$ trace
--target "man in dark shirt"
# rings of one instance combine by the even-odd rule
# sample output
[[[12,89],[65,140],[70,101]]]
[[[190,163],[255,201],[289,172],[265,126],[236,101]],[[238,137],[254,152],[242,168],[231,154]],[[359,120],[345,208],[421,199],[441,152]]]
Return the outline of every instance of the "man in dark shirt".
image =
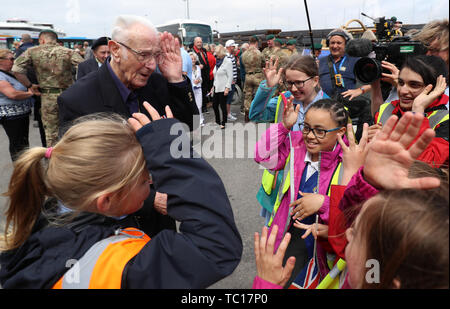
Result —
[[[167,33],[159,34],[154,27],[147,19],[137,16],[118,16],[113,29],[111,39],[108,44],[111,55],[98,70],[87,75],[61,94],[58,99],[60,118],[61,135],[68,127],[73,120],[83,115],[101,112],[112,112],[120,114],[127,118],[137,111],[149,115],[143,105],[145,101],[149,102],[161,115],[165,115],[165,106],[169,105],[175,118],[186,124],[191,130],[199,125],[197,116],[195,124],[193,115],[198,113],[190,82],[182,74],[182,59],[180,53],[180,47],[172,35]],[[149,235],[153,235],[161,229],[169,227],[175,228],[174,221],[166,216],[167,195],[152,190],[144,208],[154,218],[161,218],[157,223],[146,219],[146,223],[153,231],[145,230]],[[161,74],[155,72],[157,64]],[[154,216],[154,209],[160,213]]]
[[[356,137],[358,141],[362,134],[362,130],[365,122],[372,124],[372,116],[370,112],[370,101],[362,97],[356,98],[371,90],[371,85],[357,86],[357,80],[353,72],[355,64],[359,58],[350,56],[346,52],[345,48],[348,41],[352,39],[352,35],[341,29],[335,29],[328,34],[327,41],[331,55],[319,58],[319,72],[320,84],[324,92],[330,97],[341,101],[347,107],[353,122],[357,126]]]
[[[331,97],[337,92],[342,93],[350,89],[354,89],[356,86],[356,79],[353,72],[354,65],[359,58],[349,56],[345,52],[346,43],[351,39],[349,35],[342,30],[338,29],[332,31],[327,37],[330,52],[330,56],[319,58],[319,70],[320,84],[325,93]]]

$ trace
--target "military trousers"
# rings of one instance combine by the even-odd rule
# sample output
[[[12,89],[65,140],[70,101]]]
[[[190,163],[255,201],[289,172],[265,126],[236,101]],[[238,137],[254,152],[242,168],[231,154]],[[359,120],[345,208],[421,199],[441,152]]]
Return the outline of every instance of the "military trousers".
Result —
[[[246,74],[244,88],[244,110],[247,114],[248,113],[252,102],[260,83],[264,78],[263,73],[253,73],[251,74]]]
[[[42,92],[41,97],[41,117],[45,133],[47,147],[51,147],[55,145],[58,140],[59,120],[59,115],[58,110],[57,99],[61,92],[53,93],[46,93]]]

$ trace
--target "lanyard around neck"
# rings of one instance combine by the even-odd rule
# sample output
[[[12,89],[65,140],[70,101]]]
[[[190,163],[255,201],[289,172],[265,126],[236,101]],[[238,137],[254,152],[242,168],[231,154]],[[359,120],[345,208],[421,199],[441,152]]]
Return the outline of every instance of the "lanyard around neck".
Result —
[[[342,59],[342,60],[339,66],[339,71],[340,71],[343,64],[346,59],[346,57],[345,55]],[[339,74],[338,73],[336,69],[335,63],[333,61],[333,66],[335,74]]]

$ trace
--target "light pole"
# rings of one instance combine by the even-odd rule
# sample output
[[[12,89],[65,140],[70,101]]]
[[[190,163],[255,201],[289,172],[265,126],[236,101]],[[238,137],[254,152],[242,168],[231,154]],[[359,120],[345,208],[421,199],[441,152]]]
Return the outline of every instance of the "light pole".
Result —
[[[190,19],[189,6],[189,0],[184,0],[182,1],[186,2],[186,13],[187,19]]]
[[[272,1],[270,1],[270,29],[272,29],[272,13],[273,5]]]

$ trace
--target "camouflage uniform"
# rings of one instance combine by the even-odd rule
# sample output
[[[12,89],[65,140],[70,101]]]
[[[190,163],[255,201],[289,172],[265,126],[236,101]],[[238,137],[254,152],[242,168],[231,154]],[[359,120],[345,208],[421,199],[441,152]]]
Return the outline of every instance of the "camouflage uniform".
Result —
[[[242,61],[246,70],[246,75],[244,87],[244,107],[246,118],[247,119],[252,100],[261,82],[264,78],[262,71],[262,68],[264,64],[264,59],[262,54],[255,46],[250,46],[249,49],[242,54]]]
[[[274,51],[274,47],[268,48],[270,47],[266,47],[262,52],[263,58],[264,63],[269,60],[272,55]]]
[[[79,63],[84,61],[80,54],[70,49],[60,46],[56,43],[47,43],[29,49],[16,59],[12,71],[18,73],[26,74],[28,66],[34,68],[41,91],[41,115],[46,137],[47,147],[55,145],[58,139],[58,127],[59,119],[57,101],[58,96],[73,83],[72,69],[77,67]]]
[[[273,51],[272,56],[273,54],[274,60],[278,59],[278,69],[286,65],[289,57],[285,54],[281,48],[278,49]]]
[[[283,53],[288,57],[289,57],[295,54],[298,54],[298,51],[296,50],[292,51],[289,49],[282,49]]]

